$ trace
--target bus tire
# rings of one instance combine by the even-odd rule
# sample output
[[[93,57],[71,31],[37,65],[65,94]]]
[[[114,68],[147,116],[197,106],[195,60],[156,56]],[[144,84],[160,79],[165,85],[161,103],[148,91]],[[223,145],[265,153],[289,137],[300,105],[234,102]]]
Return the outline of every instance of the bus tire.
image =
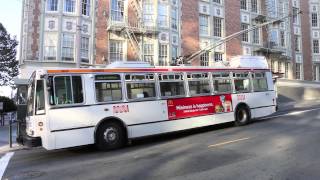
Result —
[[[238,107],[235,112],[235,125],[238,126],[243,126],[248,124],[251,120],[251,116],[250,111],[248,107],[244,105],[242,105]]]
[[[119,123],[113,122],[105,122],[107,123],[102,123],[99,127],[96,134],[96,146],[98,149],[103,151],[117,149],[123,147],[125,143],[125,133],[124,129]]]

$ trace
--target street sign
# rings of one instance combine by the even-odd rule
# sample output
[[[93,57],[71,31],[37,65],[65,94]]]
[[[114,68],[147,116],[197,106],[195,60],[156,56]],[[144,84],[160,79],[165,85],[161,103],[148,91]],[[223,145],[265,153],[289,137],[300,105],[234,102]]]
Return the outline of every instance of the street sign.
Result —
[[[3,102],[0,102],[0,111],[4,110],[3,109]]]

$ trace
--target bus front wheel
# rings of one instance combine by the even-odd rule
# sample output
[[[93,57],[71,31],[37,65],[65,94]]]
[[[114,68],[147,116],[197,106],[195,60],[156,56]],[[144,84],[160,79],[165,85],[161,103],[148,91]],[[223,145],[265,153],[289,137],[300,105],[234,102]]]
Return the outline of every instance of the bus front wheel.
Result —
[[[241,126],[245,125],[249,123],[251,119],[250,111],[248,107],[244,106],[241,106],[237,108],[235,114],[235,125],[237,126]]]
[[[115,122],[109,122],[101,124],[97,131],[96,138],[96,145],[99,150],[104,150],[102,151],[116,149],[121,147],[124,146],[125,138],[125,134],[123,129],[122,126]]]

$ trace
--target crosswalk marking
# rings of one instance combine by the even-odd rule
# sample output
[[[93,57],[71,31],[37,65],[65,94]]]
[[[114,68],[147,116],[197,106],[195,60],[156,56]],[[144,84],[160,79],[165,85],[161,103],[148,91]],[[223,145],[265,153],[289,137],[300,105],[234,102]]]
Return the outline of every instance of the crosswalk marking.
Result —
[[[10,160],[14,154],[14,152],[8,152],[10,153],[6,153],[0,160],[0,178],[1,180],[3,176]]]

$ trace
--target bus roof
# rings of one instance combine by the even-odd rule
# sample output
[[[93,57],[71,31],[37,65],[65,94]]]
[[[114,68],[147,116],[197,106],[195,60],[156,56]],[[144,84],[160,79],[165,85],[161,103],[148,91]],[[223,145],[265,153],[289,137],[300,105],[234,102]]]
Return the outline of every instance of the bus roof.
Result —
[[[86,68],[81,68],[79,69],[75,68],[65,69],[50,69],[46,70],[48,74],[63,74],[70,73],[82,74],[101,73],[134,73],[155,72],[210,72],[231,71],[239,72],[244,71],[270,71],[270,69],[262,68],[222,68],[202,67],[190,66],[186,67],[180,66],[168,66],[167,67],[163,67],[141,68]]]

